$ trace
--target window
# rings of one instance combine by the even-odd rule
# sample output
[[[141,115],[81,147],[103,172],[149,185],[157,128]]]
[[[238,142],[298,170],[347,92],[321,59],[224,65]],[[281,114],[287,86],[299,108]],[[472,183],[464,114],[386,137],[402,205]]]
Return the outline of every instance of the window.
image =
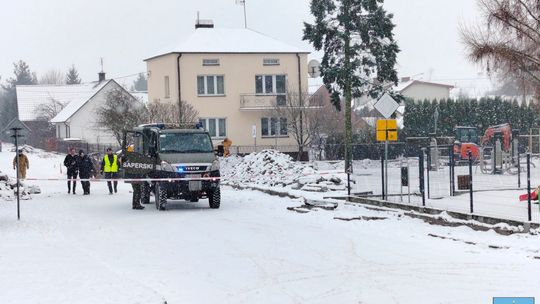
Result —
[[[227,136],[226,133],[226,119],[224,118],[201,118],[199,121],[202,125],[204,129],[208,131],[208,132],[212,138],[223,138]]]
[[[208,75],[210,76],[197,76],[197,91],[198,95],[224,95],[224,76]]]
[[[256,94],[265,95],[276,95],[276,101],[278,106],[282,106],[286,105],[286,75],[255,75],[256,89]]]
[[[165,98],[170,98],[170,89],[169,76],[165,76],[164,79],[165,96]]]
[[[219,59],[203,59],[203,66],[219,66],[220,64],[220,63]]]
[[[256,94],[267,94],[271,95],[276,94],[286,94],[286,75],[255,75],[256,87]]]
[[[265,137],[288,136],[287,127],[287,119],[282,117],[281,118],[271,117],[273,118],[262,117],[261,120],[261,136]]]
[[[61,132],[60,125],[58,125],[56,126],[57,130],[57,138],[61,138]]]
[[[265,66],[280,65],[280,61],[279,59],[271,58],[267,58],[263,59],[263,65]]]
[[[65,131],[66,135],[65,133],[65,138],[69,138],[71,137],[70,134],[70,129],[69,125],[65,125]]]
[[[193,134],[187,133],[163,133],[159,135],[160,141],[159,151],[164,154],[171,153],[213,153],[212,143],[208,135],[204,133],[197,133]]]

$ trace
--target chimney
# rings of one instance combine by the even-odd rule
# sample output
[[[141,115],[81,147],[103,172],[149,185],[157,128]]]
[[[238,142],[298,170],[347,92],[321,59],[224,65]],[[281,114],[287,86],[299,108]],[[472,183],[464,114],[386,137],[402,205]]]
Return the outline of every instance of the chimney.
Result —
[[[199,12],[197,12],[197,17],[195,27],[195,29],[204,28],[214,28],[214,25],[213,20],[209,19],[200,19],[199,16]]]
[[[98,74],[98,78],[99,82],[105,81],[106,80],[106,76],[105,72],[101,71],[103,72],[99,72]]]

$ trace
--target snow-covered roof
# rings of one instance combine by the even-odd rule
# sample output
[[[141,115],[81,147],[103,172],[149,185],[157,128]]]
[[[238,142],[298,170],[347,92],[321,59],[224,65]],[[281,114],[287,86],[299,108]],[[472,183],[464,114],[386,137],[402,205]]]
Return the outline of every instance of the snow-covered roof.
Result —
[[[97,83],[99,82],[92,82],[73,85],[20,85],[16,86],[17,102],[19,117],[20,121],[34,121],[38,119],[35,110],[38,105],[50,103],[52,99],[67,105],[64,109],[76,107],[79,104],[83,104],[102,88],[107,82]]]
[[[81,87],[80,90],[69,103],[65,106],[63,110],[54,117],[51,121],[53,123],[59,123],[67,121],[73,115],[97,93],[106,85],[112,80],[107,81],[91,83],[85,87]]]
[[[409,87],[414,84],[419,84],[437,86],[444,87],[450,89],[454,88],[454,86],[445,84],[416,80],[410,80],[408,81],[402,82],[398,84],[398,85],[394,87],[394,90],[398,92],[402,92],[403,91]]]
[[[309,53],[309,52],[258,32],[250,29],[204,28],[197,29],[180,44],[157,53],[154,57],[144,59],[147,60],[164,55],[174,53]]]
[[[148,104],[148,92],[144,91],[130,91],[129,93],[134,97],[145,104]]]
[[[308,77],[308,90],[309,94],[313,94],[317,92],[324,84],[322,79],[321,77],[315,78]]]

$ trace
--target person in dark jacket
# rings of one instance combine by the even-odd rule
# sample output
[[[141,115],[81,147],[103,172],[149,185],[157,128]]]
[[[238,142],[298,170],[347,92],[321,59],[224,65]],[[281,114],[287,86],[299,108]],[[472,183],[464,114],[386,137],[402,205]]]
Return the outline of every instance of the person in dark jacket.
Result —
[[[73,189],[73,194],[76,194],[76,181],[78,173],[78,157],[75,153],[75,149],[70,147],[69,154],[65,157],[64,162],[64,166],[66,166],[67,170],[67,174],[68,182],[67,180],[68,190],[68,194],[71,193],[71,189]],[[73,187],[70,186],[72,185]]]
[[[88,179],[93,178],[95,174],[92,160],[86,155],[85,154],[83,150],[79,150],[78,161],[79,177],[82,179]],[[81,181],[81,184],[83,189],[84,195],[89,195],[90,193],[90,181]]]

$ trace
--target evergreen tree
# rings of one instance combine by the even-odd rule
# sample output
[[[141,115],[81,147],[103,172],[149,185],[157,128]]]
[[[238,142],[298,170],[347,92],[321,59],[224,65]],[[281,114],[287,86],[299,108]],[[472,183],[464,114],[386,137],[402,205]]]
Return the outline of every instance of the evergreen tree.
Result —
[[[18,117],[16,90],[16,85],[30,85],[37,84],[37,78],[35,74],[31,72],[29,66],[23,61],[21,60],[14,64],[14,76],[6,81],[6,84],[1,85],[4,92],[0,96],[0,126],[6,126],[13,118]]]
[[[137,79],[133,82],[132,91],[140,91],[144,92],[147,91],[147,80],[144,74],[145,73],[139,73]]]
[[[79,84],[81,83],[81,79],[79,78],[79,74],[77,70],[73,64],[69,69],[66,75],[66,84],[70,85],[75,84]]]
[[[344,97],[345,127],[345,167],[349,170],[351,162],[352,127],[351,120],[351,105],[352,99],[367,96],[374,98],[381,96],[383,92],[383,84],[390,82],[397,84],[396,59],[399,49],[394,39],[393,30],[395,26],[392,21],[393,15],[386,12],[382,6],[384,0],[311,0],[310,6],[311,12],[315,19],[315,24],[304,23],[304,40],[309,40],[317,51],[323,50],[324,54],[321,64],[320,70],[323,81],[331,95],[334,106],[339,110],[342,96]]]

